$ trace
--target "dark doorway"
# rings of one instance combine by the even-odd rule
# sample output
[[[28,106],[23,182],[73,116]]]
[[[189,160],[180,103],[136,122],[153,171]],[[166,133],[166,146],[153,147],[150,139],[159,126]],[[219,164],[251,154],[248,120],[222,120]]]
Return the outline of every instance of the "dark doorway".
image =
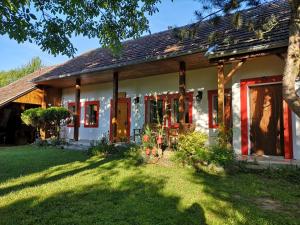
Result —
[[[26,125],[22,122],[21,117],[21,113],[28,109],[32,108],[41,107],[38,105],[27,104],[15,103],[11,103],[0,109],[0,144],[18,145],[32,143],[34,142],[36,134],[36,130],[32,127]]]
[[[282,84],[271,84],[269,85],[265,85],[250,87],[250,132],[251,150],[251,154],[261,155],[265,155],[284,156],[284,141],[283,118],[283,111],[282,88]]]

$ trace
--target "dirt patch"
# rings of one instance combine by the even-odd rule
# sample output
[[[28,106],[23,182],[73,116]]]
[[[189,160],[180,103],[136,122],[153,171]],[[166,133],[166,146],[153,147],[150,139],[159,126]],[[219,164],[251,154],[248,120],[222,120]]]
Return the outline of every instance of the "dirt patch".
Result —
[[[283,211],[283,207],[281,203],[278,201],[270,198],[264,197],[260,197],[262,198],[257,198],[255,199],[255,203],[257,204],[259,208],[264,209],[262,210],[276,211],[278,212]]]

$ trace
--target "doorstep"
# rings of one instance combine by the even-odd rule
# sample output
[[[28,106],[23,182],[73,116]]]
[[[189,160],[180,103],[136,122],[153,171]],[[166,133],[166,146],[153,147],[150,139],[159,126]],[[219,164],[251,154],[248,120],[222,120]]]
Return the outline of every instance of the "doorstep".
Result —
[[[238,161],[243,161],[252,163],[256,163],[261,165],[270,166],[272,165],[276,166],[300,166],[300,160],[290,159],[285,159],[284,157],[278,156],[268,156],[266,155],[262,156],[244,155],[239,155],[237,158]]]

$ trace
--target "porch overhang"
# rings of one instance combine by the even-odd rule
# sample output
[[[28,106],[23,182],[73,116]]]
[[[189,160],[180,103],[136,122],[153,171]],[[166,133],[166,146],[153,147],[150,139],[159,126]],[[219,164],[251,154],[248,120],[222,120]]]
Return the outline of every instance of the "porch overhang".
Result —
[[[191,70],[195,69],[204,68],[212,66],[212,65],[202,52],[196,52],[198,53],[189,54],[168,58],[161,58],[154,60],[148,60],[141,62],[132,62],[125,65],[123,64],[116,65],[103,67],[95,69],[79,71],[78,72],[63,74],[58,77],[52,78],[48,78],[41,80],[34,80],[35,83],[39,85],[44,85],[61,88],[74,87],[77,78],[81,78],[81,85],[85,85],[97,83],[105,83],[113,81],[113,72],[118,71],[119,73],[119,79],[120,81],[124,80],[140,78],[162,74],[166,74],[175,72],[178,73],[178,65],[180,61],[185,61],[187,65],[187,70]]]

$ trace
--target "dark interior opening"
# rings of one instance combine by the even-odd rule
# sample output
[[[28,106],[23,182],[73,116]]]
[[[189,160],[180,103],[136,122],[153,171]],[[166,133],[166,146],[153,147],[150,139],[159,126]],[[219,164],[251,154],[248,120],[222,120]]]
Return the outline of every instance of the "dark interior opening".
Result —
[[[21,113],[28,109],[40,107],[39,105],[28,104],[16,103],[11,103],[0,109],[0,144],[11,145],[21,145],[30,143],[34,142],[36,134],[36,129],[30,126],[24,124],[21,119]]]

